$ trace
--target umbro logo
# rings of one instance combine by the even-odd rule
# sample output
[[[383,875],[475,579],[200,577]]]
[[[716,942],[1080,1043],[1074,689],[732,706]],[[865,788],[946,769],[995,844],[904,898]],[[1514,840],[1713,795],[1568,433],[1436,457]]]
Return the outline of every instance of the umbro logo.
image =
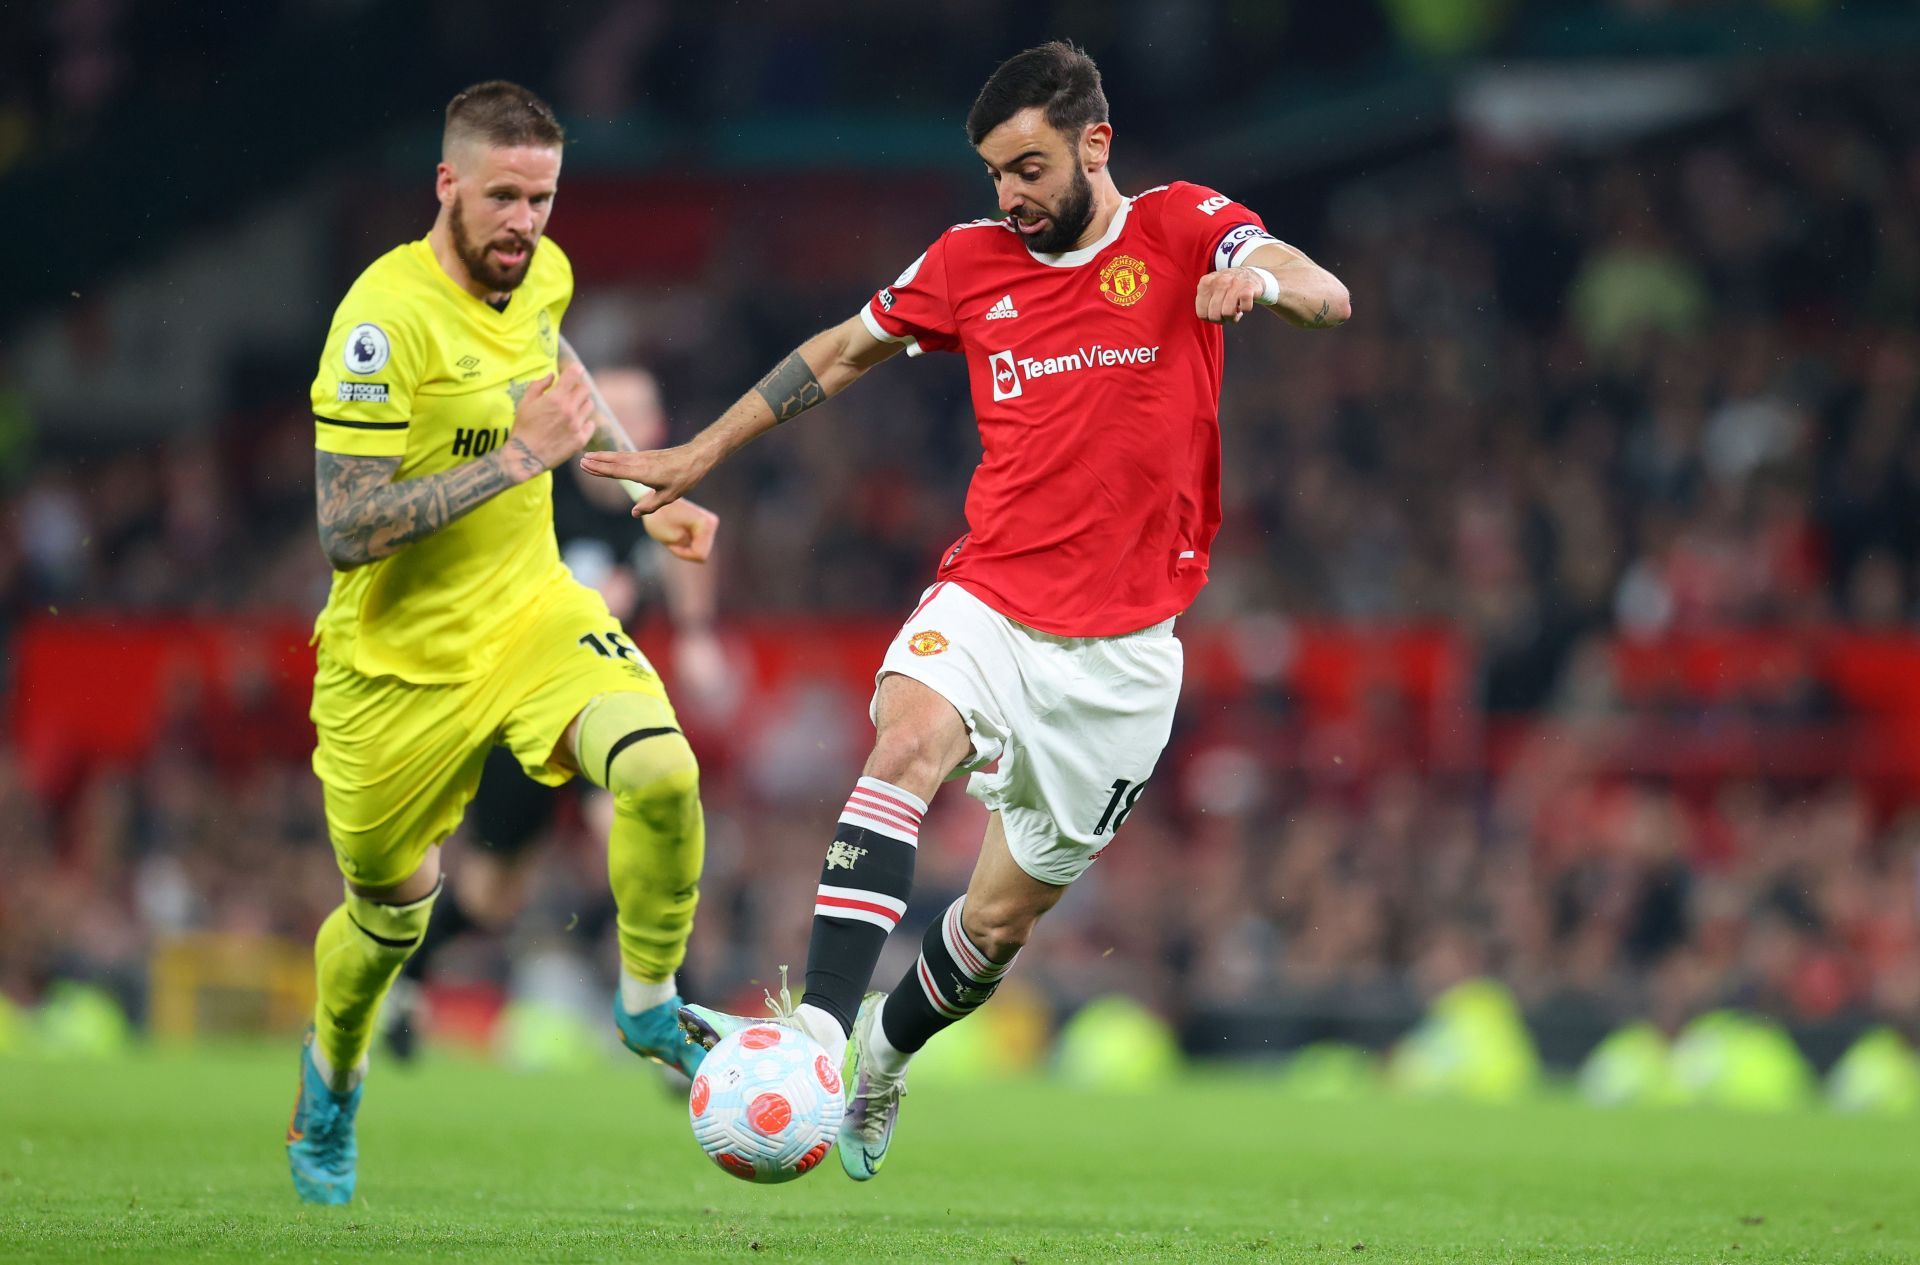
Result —
[[[1010,294],[1004,296],[991,307],[985,315],[986,320],[1009,319],[1019,316]]]

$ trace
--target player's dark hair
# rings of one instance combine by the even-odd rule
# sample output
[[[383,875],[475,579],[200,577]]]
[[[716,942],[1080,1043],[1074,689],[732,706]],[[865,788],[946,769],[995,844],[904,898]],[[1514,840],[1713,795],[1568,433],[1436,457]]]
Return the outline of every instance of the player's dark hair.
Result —
[[[496,80],[476,84],[457,93],[447,105],[443,147],[443,154],[459,140],[478,139],[493,147],[539,146],[558,147],[564,143],[564,131],[550,106],[530,90],[508,81]]]
[[[1024,51],[1006,60],[992,73],[970,110],[965,124],[969,142],[976,148],[989,133],[1020,111],[1032,107],[1044,107],[1047,123],[1072,140],[1088,125],[1108,121],[1108,106],[1097,65],[1086,52],[1068,41],[1058,40]]]

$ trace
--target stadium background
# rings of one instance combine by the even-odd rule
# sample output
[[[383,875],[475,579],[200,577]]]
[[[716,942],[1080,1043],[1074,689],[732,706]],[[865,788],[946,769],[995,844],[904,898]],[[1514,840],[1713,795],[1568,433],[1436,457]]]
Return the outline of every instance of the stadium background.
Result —
[[[308,757],[306,631],[328,579],[313,533],[306,387],[332,304],[366,261],[428,227],[440,107],[465,82],[512,76],[552,98],[572,136],[552,228],[581,282],[566,331],[590,365],[642,363],[659,373],[677,436],[699,427],[803,335],[850,312],[948,223],[992,210],[958,123],[984,75],[1009,51],[1067,32],[1106,72],[1123,192],[1182,177],[1229,189],[1349,284],[1357,319],[1333,335],[1233,329],[1223,405],[1227,511],[1208,592],[1182,624],[1191,670],[1171,751],[1111,852],[1040,930],[1010,1010],[1055,1022],[1115,991],[1144,1001],[1195,1055],[1276,1054],[1329,1038],[1385,1049],[1454,984],[1487,976],[1509,989],[1549,1065],[1571,1068],[1608,1032],[1644,1016],[1668,1034],[1723,1006],[1780,1022],[1821,1070],[1875,1024],[1920,1036],[1920,518],[1920,95],[1909,75],[1920,26],[1908,5],[1794,3],[969,3],[800,5],[291,3],[167,5],[47,0],[11,10],[0,49],[0,202],[13,212],[0,333],[0,992],[23,1016],[74,980],[104,988],[140,1026],[199,1033],[296,1027],[310,931],[338,892]],[[959,362],[937,358],[878,373],[855,394],[742,454],[699,493],[721,516],[722,625],[730,687],[679,698],[704,768],[711,846],[688,991],[738,1002],[804,949],[810,889],[833,810],[864,750],[871,667],[958,525],[974,443]],[[444,1038],[478,1040],[504,998],[598,1014],[613,952],[581,932],[607,898],[594,838],[573,812],[546,855],[533,903],[506,944],[450,955],[439,992]],[[981,827],[978,806],[950,790],[930,813],[912,919],[962,887]],[[672,639],[656,618],[640,634],[674,685]]]

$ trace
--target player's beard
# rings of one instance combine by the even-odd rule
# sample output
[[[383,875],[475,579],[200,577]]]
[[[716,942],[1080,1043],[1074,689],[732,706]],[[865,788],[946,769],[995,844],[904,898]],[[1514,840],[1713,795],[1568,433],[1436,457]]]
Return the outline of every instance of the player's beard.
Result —
[[[1070,250],[1089,224],[1093,216],[1093,190],[1084,170],[1075,165],[1071,184],[1053,213],[1046,229],[1025,239],[1031,251],[1042,254],[1055,254]]]
[[[493,241],[474,241],[469,238],[464,221],[462,199],[457,195],[450,211],[449,224],[456,253],[470,276],[493,293],[505,293],[516,289],[524,280],[532,262],[534,241],[514,234]],[[494,245],[522,245],[527,253],[517,265],[506,266],[497,261],[491,252]]]

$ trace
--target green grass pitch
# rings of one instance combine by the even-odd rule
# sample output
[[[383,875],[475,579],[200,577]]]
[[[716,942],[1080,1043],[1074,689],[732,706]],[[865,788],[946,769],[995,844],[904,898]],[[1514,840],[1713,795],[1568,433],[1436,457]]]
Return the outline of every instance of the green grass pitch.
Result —
[[[361,1115],[360,1197],[347,1209],[303,1208],[291,1193],[280,1140],[294,1087],[295,1047],[148,1052],[101,1064],[0,1058],[0,1260],[471,1261],[753,1260],[1066,1262],[1070,1261],[1533,1262],[1920,1262],[1920,1122],[1801,1114],[1761,1117],[1688,1110],[1602,1112],[1557,1098],[1506,1108],[1385,1099],[1338,1103],[1292,1101],[1254,1074],[1208,1074],[1153,1094],[1100,1094],[1029,1081],[910,1094],[887,1173],[867,1186],[846,1181],[834,1160],[788,1187],[752,1188],[722,1173],[696,1151],[679,1101],[637,1060],[576,1075],[516,1073],[478,1062],[440,1058],[415,1071],[377,1065]]]

